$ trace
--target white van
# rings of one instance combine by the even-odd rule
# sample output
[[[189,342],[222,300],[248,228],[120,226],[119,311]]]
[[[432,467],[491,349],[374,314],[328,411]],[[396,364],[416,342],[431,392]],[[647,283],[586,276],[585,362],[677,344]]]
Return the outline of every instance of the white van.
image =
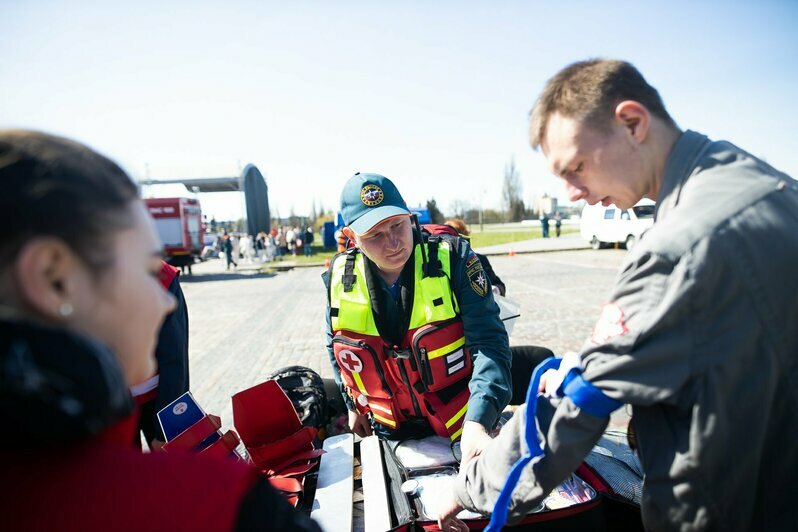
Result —
[[[605,207],[600,204],[592,205],[586,205],[582,211],[580,231],[582,238],[590,242],[592,248],[596,249],[617,243],[625,244],[627,249],[631,249],[642,234],[645,231],[653,225],[654,219],[655,202],[648,199],[643,199],[630,209],[621,209],[613,204]]]

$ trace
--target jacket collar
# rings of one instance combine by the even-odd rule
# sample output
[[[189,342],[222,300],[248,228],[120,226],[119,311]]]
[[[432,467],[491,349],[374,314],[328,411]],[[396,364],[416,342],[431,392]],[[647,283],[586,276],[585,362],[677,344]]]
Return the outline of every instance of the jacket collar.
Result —
[[[658,196],[655,211],[655,221],[663,217],[678,204],[682,188],[691,174],[699,159],[712,142],[706,136],[691,130],[686,130],[679,138],[667,160],[662,183]]]
[[[28,322],[1,320],[0,325],[0,433],[0,447],[25,448],[56,445],[84,440],[103,433],[134,412],[135,406],[116,358],[105,346],[77,334]],[[110,438],[132,442],[133,433]]]

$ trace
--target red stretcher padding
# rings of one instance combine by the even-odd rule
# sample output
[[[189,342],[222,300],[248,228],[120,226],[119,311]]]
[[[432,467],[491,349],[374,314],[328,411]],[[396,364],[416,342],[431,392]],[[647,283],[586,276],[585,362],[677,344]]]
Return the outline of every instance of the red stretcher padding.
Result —
[[[275,381],[266,381],[261,384],[235,394],[232,398],[234,424],[246,447],[251,461],[286,498],[291,505],[296,506],[300,500],[303,488],[304,475],[317,465],[319,456],[326,451],[314,449],[313,441],[319,429],[313,427],[303,427],[298,415],[286,394]]]
[[[247,446],[248,451],[253,462],[256,466],[262,469],[272,469],[299,454],[313,450],[313,440],[318,430],[312,427],[304,427],[288,436],[279,440],[264,445],[254,446]],[[294,458],[291,462],[297,461]]]
[[[263,471],[269,476],[298,476],[303,475],[312,469],[316,464],[315,459],[326,453],[324,449],[315,449],[291,457],[285,461],[279,464],[273,466],[269,469]]]
[[[278,490],[288,494],[298,494],[302,493],[303,489],[302,483],[296,479],[290,478],[276,478],[268,478],[269,483]]]
[[[201,454],[205,456],[216,456],[225,457],[230,456],[239,444],[240,440],[237,434],[233,430],[228,430],[221,438],[202,451]]]
[[[164,444],[163,449],[169,451],[190,451],[195,449],[199,444],[221,428],[221,421],[219,417],[208,414],[174,438],[170,441]]]
[[[249,447],[257,447],[277,441],[287,437],[302,429],[302,424],[290,400],[275,381],[266,381],[261,384],[235,394],[232,398],[234,425],[245,444]]]

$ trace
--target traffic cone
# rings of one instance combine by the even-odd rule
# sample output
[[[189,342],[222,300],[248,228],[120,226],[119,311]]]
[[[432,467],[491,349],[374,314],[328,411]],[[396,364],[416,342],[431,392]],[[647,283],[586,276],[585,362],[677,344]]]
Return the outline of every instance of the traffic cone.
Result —
[[[329,267],[331,263],[329,259],[325,259],[324,266],[325,264],[325,267],[329,268]]]
[[[513,257],[516,255],[514,249],[510,249],[508,255],[508,256]]]

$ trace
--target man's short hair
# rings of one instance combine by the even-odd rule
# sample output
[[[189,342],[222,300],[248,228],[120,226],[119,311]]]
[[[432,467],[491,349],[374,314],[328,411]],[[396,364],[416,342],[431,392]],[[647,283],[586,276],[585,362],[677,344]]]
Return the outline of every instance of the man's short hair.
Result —
[[[548,81],[530,113],[530,143],[535,150],[542,142],[545,136],[547,123],[553,114],[558,113],[601,130],[607,130],[614,115],[615,108],[621,101],[632,100],[645,106],[650,113],[676,128],[675,122],[669,115],[657,90],[648,84],[640,72],[631,64],[625,61],[604,59],[593,59],[574,63],[564,68]]]

